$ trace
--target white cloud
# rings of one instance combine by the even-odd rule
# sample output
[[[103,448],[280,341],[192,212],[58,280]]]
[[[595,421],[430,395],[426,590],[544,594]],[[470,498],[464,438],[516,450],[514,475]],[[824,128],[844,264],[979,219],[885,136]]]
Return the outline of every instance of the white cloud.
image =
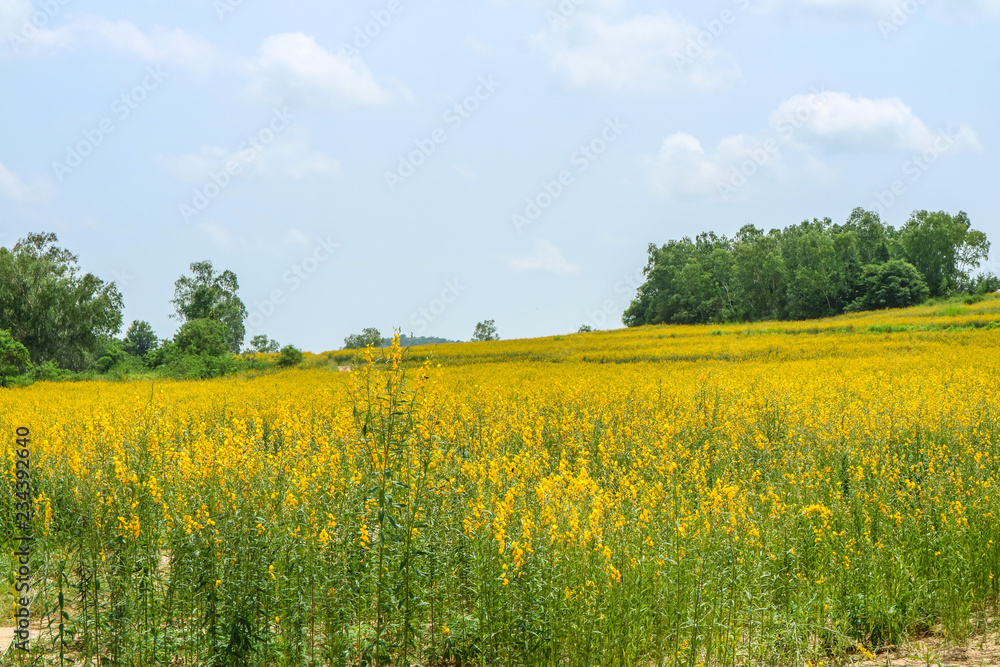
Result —
[[[314,37],[299,33],[286,33],[268,37],[261,45],[258,55],[249,65],[252,92],[263,97],[295,102],[325,109],[340,109],[350,106],[371,106],[388,104],[393,98],[376,80],[362,60],[352,58],[346,53],[332,53],[317,44]]]
[[[580,268],[566,260],[560,248],[545,240],[537,240],[533,242],[532,252],[526,256],[518,258],[509,257],[507,263],[509,270],[516,272],[542,272],[560,275],[566,275],[578,272]]]
[[[778,132],[785,131],[801,143],[819,145],[832,151],[867,152],[885,150],[920,152],[933,146],[940,133],[932,130],[913,111],[898,98],[873,99],[861,97],[855,98],[846,93],[826,93],[822,95],[796,95],[782,103],[770,118],[771,128]],[[977,137],[969,126],[957,126],[954,130],[959,150],[982,150]]]
[[[339,173],[340,161],[309,148],[305,139],[291,129],[260,151],[244,150],[232,151],[218,146],[204,146],[197,152],[159,158],[160,165],[169,173],[180,180],[192,183],[202,182],[209,178],[212,171],[222,170],[230,161],[238,163],[243,176],[251,173],[267,176],[275,175],[300,179],[312,174],[329,175]]]
[[[768,151],[763,145],[764,139],[756,136],[736,135],[723,138],[714,150],[707,153],[698,139],[686,133],[677,133],[666,138],[657,155],[646,160],[652,174],[654,191],[671,199],[699,199],[719,196],[719,185],[728,182],[733,172],[747,161],[753,162],[755,173],[765,171],[775,174],[780,173],[785,165],[779,153]]]
[[[50,181],[44,178],[39,178],[29,183],[0,163],[0,196],[19,203],[29,203],[40,202],[50,199],[56,192],[55,188]]]
[[[695,59],[686,55],[699,31],[696,26],[666,13],[638,16],[618,21],[591,14],[574,15],[564,29],[548,30],[531,37],[536,46],[549,56],[549,68],[562,75],[570,86],[581,89],[620,92],[645,92],[713,90],[727,87],[743,78],[739,68],[728,54],[710,46],[697,52]]]
[[[247,76],[250,92],[271,104],[291,104],[337,110],[353,106],[385,105],[397,98],[408,98],[411,94],[402,86],[393,82],[390,90],[375,78],[361,57],[342,52],[332,52],[317,44],[315,38],[301,33],[283,33],[264,38],[255,56],[247,58],[228,55],[202,36],[181,30],[156,27],[146,33],[128,20],[113,21],[95,15],[69,16],[63,24],[53,28],[33,26],[27,31],[21,29],[35,12],[29,0],[0,0],[0,27],[19,35],[12,45],[13,55],[25,57],[47,56],[80,49],[111,50],[136,57],[148,63],[203,74],[219,70],[237,71]],[[58,16],[46,14],[46,25],[57,23]]]
[[[707,150],[697,138],[685,133],[677,133],[665,138],[658,154],[645,159],[655,192],[673,199],[704,199],[720,197],[724,200],[744,195],[761,180],[782,180],[793,177],[830,179],[832,172],[822,158],[833,153],[858,153],[893,152],[911,156],[929,151],[939,155],[982,150],[975,132],[966,125],[953,125],[944,130],[934,131],[898,98],[874,99],[825,92],[808,95],[796,95],[781,103],[770,116],[767,128],[755,133],[734,135],[723,138],[713,150]]]
[[[796,9],[849,19],[888,19],[895,15],[907,18],[926,8],[936,13],[947,12],[970,18],[1000,16],[1000,0],[951,0],[945,3],[934,3],[928,0],[847,0],[767,0],[761,5],[764,9],[771,10],[782,8]]]
[[[102,17],[88,15],[75,17],[57,28],[37,28],[26,36],[18,26],[17,33],[23,40],[15,45],[15,52],[24,55],[49,55],[62,51],[73,51],[82,47],[111,50],[134,56],[145,62],[202,73],[214,70],[226,64],[227,59],[222,52],[204,37],[177,29],[167,29],[155,27],[147,34],[128,20],[112,21]]]

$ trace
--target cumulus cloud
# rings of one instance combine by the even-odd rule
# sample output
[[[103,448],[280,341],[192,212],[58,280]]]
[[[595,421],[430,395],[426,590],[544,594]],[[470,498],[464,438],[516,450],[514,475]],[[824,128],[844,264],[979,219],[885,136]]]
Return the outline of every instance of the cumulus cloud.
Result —
[[[38,27],[28,21],[36,12],[29,0],[0,0],[0,27],[6,26],[16,37],[8,40],[14,55],[20,57],[50,56],[82,49],[110,50],[129,55],[149,63],[201,74],[217,71],[238,72],[247,78],[249,91],[269,104],[294,104],[307,107],[338,110],[348,107],[384,105],[410,94],[401,86],[394,84],[389,88],[375,78],[361,57],[340,51],[333,52],[318,44],[314,37],[300,33],[283,33],[264,38],[255,55],[248,57],[233,56],[225,53],[204,37],[178,29],[154,28],[146,32],[127,20],[114,21],[94,15],[70,16],[58,27]],[[45,26],[54,25],[58,17],[46,15]]]
[[[548,56],[550,69],[562,76],[570,87],[594,91],[633,92],[645,93],[669,91],[713,90],[727,87],[741,79],[742,75],[734,60],[725,52],[713,47],[699,48],[695,59],[686,55],[700,30],[691,23],[666,13],[659,13],[616,20],[605,16],[590,14],[576,15],[561,29],[544,31],[531,37],[535,46]]]
[[[791,175],[829,177],[830,171],[822,157],[837,153],[893,152],[912,155],[930,151],[950,154],[983,150],[975,133],[968,125],[953,125],[935,132],[898,98],[872,99],[840,93],[822,92],[792,97],[782,102],[770,116],[767,127],[757,132],[723,137],[714,148],[707,150],[696,137],[685,133],[676,133],[666,138],[657,154],[646,159],[654,191],[671,199],[733,198],[745,193],[744,187],[752,181],[783,179]]]
[[[781,103],[770,119],[771,128],[782,131],[801,143],[821,146],[831,151],[862,152],[893,150],[917,152],[925,150],[933,145],[939,133],[930,129],[900,98],[873,99],[861,97],[855,98],[846,93],[826,93],[822,95],[797,95]],[[982,150],[975,132],[963,124],[954,128],[959,150]]]
[[[517,258],[513,257],[508,258],[507,263],[509,270],[516,272],[540,272],[561,275],[573,274],[579,271],[579,267],[569,262],[564,256],[562,250],[547,240],[535,240],[531,252],[526,256]]]
[[[325,109],[339,109],[350,106],[371,106],[388,104],[392,99],[390,93],[377,81],[362,60],[341,52],[333,53],[318,45],[314,37],[299,33],[286,33],[269,37],[261,44],[258,55],[249,65],[252,92],[263,97],[295,102]]]
[[[665,139],[658,154],[646,160],[652,175],[654,191],[669,198],[685,200],[715,197],[719,194],[719,185],[727,182],[733,171],[749,160],[754,163],[754,172],[764,171],[775,172],[783,167],[782,157],[775,151],[768,151],[763,144],[766,140],[758,136],[738,135],[724,137],[712,151],[706,151],[699,140],[690,134],[677,133]]]

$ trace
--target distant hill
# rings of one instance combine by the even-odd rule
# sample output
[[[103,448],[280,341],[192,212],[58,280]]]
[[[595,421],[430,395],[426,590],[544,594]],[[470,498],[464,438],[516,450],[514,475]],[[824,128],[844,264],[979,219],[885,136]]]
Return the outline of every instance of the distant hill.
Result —
[[[411,337],[401,333],[400,338],[400,345],[403,347],[418,346],[425,345],[463,342],[437,337],[417,336]],[[392,338],[383,338],[382,343],[382,347],[386,347],[390,346],[392,342]]]

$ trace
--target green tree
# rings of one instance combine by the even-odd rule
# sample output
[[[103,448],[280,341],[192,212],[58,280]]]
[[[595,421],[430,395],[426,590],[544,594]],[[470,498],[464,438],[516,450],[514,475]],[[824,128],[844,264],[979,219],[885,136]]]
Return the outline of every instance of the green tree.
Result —
[[[592,332],[593,328],[589,325],[584,324],[578,329],[578,333],[585,333]]]
[[[475,342],[500,340],[500,339],[493,319],[477,323],[471,340]]]
[[[853,311],[862,310],[877,310],[891,308],[900,308],[918,304],[927,299],[929,295],[929,289],[919,272],[913,265],[901,260],[892,260],[880,265],[869,265],[863,268],[861,280],[861,293],[848,309]]]
[[[294,346],[289,344],[281,349],[279,358],[277,362],[278,366],[285,368],[289,368],[297,365],[301,363],[304,357],[303,352]]]
[[[114,282],[106,283],[95,275],[81,272],[77,256],[57,246],[58,238],[52,233],[31,233],[17,243],[13,249],[0,248],[0,328],[9,330],[14,339],[23,344],[36,364],[54,363],[64,368],[82,371],[95,356],[103,338],[118,334],[122,324],[122,298]]]
[[[733,263],[735,299],[738,305],[737,317],[748,320],[781,319],[785,314],[785,302],[788,278],[787,271],[780,249],[780,232],[773,230],[767,234],[751,225],[744,225],[733,240]]]
[[[229,331],[223,323],[212,319],[196,319],[187,322],[181,326],[174,338],[176,350],[182,354],[187,355],[221,357],[229,352]]]
[[[254,353],[275,353],[279,351],[280,347],[278,342],[269,338],[267,335],[261,334],[253,337],[249,346],[249,350]]]
[[[966,286],[970,279],[970,272],[979,266],[980,262],[988,258],[990,245],[984,233],[972,229],[967,215],[963,211],[953,216],[943,212],[915,211],[900,232],[900,242],[905,254],[905,259],[921,273],[930,291],[931,296],[941,296],[951,294]]]
[[[366,328],[359,334],[351,334],[345,338],[345,342],[344,349],[362,349],[368,346],[377,347],[381,346],[383,339],[382,335],[377,328]]]
[[[177,332],[171,344],[162,346],[165,348],[163,361],[169,372],[174,375],[186,378],[208,378],[224,375],[234,370],[234,364],[229,345],[230,332],[224,323],[213,319],[196,319],[184,323]]]
[[[221,273],[216,273],[210,260],[190,264],[191,276],[182,275],[175,283],[175,293],[172,302],[177,312],[172,316],[185,322],[197,320],[213,320],[224,324],[227,330],[227,349],[234,354],[240,352],[245,336],[244,322],[247,316],[246,307],[238,295],[239,286],[237,277],[232,271],[226,270]]]
[[[12,379],[23,374],[31,365],[30,355],[25,346],[15,340],[8,330],[0,330],[0,387],[7,387]]]
[[[122,347],[126,353],[139,357],[145,357],[145,355],[154,350],[159,345],[159,341],[150,324],[144,321],[133,321],[126,332]]]

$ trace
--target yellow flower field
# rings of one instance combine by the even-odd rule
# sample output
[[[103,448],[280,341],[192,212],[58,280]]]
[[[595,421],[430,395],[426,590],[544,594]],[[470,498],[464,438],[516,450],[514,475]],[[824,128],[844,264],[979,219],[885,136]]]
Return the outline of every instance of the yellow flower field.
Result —
[[[1000,297],[978,303],[850,315],[821,321],[656,328],[377,352],[345,374],[317,363],[311,368],[198,382],[40,384],[0,393],[0,431],[6,439],[2,495],[4,608],[15,612],[15,428],[30,428],[33,479],[33,664],[189,665],[316,665],[403,664],[702,665],[799,664],[888,645],[931,627],[958,639],[994,610],[1000,590]]]

